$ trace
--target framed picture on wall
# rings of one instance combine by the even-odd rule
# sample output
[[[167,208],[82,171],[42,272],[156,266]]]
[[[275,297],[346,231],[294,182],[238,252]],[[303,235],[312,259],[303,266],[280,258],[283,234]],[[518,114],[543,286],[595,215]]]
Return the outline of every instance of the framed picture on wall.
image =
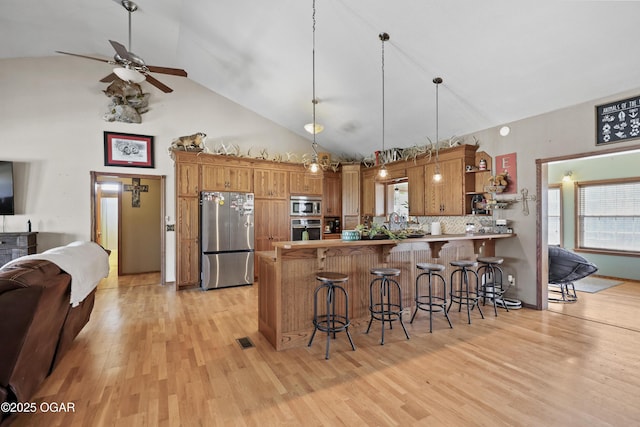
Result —
[[[150,136],[122,133],[117,133],[104,131],[104,166],[111,166],[135,167],[146,168],[154,168],[154,149],[153,145],[154,137]]]
[[[640,95],[634,97],[596,106],[596,146],[636,139],[640,138]]]

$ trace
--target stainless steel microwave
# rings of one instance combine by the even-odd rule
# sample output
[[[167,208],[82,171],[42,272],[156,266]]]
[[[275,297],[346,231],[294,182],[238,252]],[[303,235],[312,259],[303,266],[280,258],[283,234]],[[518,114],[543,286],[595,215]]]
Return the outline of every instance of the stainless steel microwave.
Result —
[[[321,198],[314,197],[300,196],[292,196],[290,202],[290,216],[322,216],[322,210],[321,206],[322,202]]]

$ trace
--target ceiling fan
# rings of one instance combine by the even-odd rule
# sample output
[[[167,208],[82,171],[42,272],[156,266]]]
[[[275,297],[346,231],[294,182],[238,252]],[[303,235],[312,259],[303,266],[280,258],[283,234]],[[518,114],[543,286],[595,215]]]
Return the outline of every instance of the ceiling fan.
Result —
[[[109,83],[119,78],[125,81],[139,83],[145,80],[159,89],[166,93],[174,91],[148,73],[152,72],[187,77],[187,72],[182,69],[147,65],[141,58],[129,50],[123,45],[113,40],[109,40],[116,53],[113,60],[99,58],[67,52],[55,51],[58,53],[90,59],[108,63],[117,66],[112,73],[100,80],[102,82]],[[119,3],[128,11],[129,17],[129,49],[131,48],[131,14],[139,8],[133,1],[125,0],[114,0]]]

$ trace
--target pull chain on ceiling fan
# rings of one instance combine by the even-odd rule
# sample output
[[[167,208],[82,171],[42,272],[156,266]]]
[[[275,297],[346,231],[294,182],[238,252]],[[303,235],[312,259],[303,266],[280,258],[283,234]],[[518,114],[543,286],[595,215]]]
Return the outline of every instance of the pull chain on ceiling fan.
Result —
[[[146,65],[143,59],[130,51],[131,47],[131,16],[138,8],[137,4],[129,0],[118,1],[128,13],[129,25],[128,29],[129,31],[128,38],[129,50],[123,45],[117,41],[109,40],[116,53],[112,61],[110,60],[66,52],[56,51],[58,53],[100,61],[117,66],[112,73],[100,80],[101,82],[110,83],[118,78],[130,82],[139,83],[145,80],[165,93],[172,92],[173,90],[149,74],[150,72],[187,77],[187,72],[182,69]]]

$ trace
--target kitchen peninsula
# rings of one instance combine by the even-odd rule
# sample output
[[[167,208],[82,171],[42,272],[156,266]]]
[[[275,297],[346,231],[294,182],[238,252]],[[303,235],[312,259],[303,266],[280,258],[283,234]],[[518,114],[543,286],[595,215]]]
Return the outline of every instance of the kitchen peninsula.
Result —
[[[315,277],[316,272],[321,270],[339,272],[350,276],[345,288],[349,295],[349,311],[354,329],[368,322],[368,286],[371,279],[370,268],[381,266],[399,268],[402,272],[398,280],[402,288],[404,307],[413,307],[416,262],[436,262],[446,266],[445,277],[451,274],[450,261],[458,259],[475,259],[477,255],[494,256],[496,243],[505,238],[514,238],[515,234],[479,234],[449,234],[402,240],[365,240],[353,241],[329,240],[274,242],[275,251],[259,252],[259,330],[278,351],[306,345],[312,331],[313,294],[317,284]]]

